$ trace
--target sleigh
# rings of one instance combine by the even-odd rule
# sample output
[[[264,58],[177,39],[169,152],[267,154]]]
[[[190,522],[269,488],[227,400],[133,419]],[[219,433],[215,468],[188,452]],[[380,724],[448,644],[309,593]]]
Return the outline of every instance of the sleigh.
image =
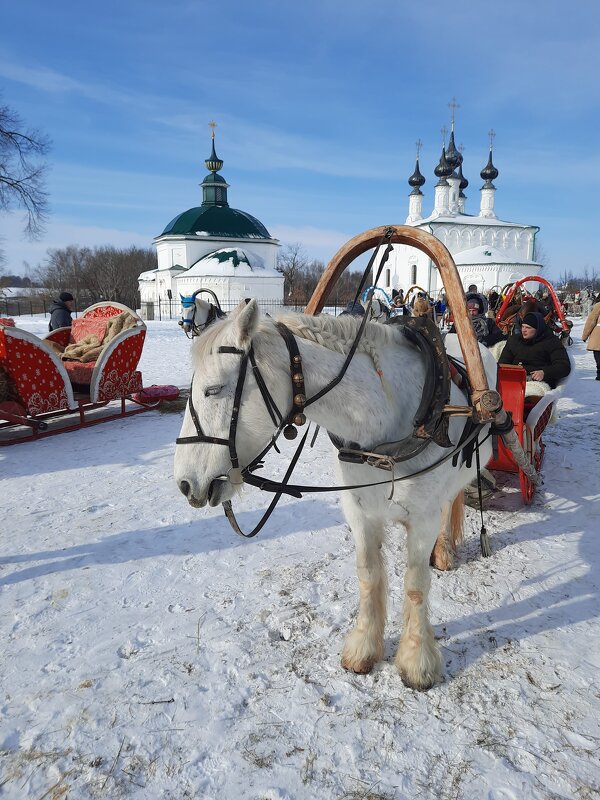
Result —
[[[572,342],[570,334],[573,323],[565,318],[562,304],[558,298],[552,284],[544,278],[539,276],[527,276],[503,289],[503,300],[496,313],[495,318],[496,323],[506,335],[510,333],[519,313],[521,303],[527,300],[532,300],[536,298],[526,289],[526,284],[530,282],[538,283],[546,289],[551,306],[544,314],[545,323],[569,346]]]
[[[146,325],[136,313],[118,302],[102,302],[91,306],[75,319],[71,328],[59,328],[42,339],[22,329],[0,325],[0,367],[5,378],[5,392],[0,398],[0,445],[27,441],[143,412],[158,405],[164,394],[144,390],[141,373],[137,370],[146,334]],[[60,350],[90,342],[93,335],[100,346],[98,354],[92,361],[61,360]],[[117,332],[107,341],[109,331],[118,329],[117,318],[132,326]],[[95,413],[97,409],[107,409],[100,413]]]
[[[554,389],[541,396],[529,395],[527,391],[528,384],[526,371],[523,367],[514,365],[498,365],[498,390],[502,397],[504,409],[511,414],[515,430],[525,453],[536,473],[540,473],[545,451],[543,436],[544,431],[555,415],[557,402],[563,393],[568,377]],[[520,487],[524,503],[528,505],[532,503],[536,485],[517,463],[512,453],[499,439],[493,459],[488,465],[489,469],[518,474]],[[571,360],[573,370],[575,366]]]

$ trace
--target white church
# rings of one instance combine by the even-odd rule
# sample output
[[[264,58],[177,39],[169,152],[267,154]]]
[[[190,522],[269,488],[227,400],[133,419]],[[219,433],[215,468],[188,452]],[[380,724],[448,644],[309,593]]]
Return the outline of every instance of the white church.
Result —
[[[214,290],[224,310],[229,310],[246,297],[254,297],[266,303],[283,304],[284,276],[275,269],[279,244],[260,221],[248,213],[229,206],[227,192],[229,185],[219,173],[224,163],[216,156],[214,140],[214,123],[212,133],[212,153],[205,163],[209,172],[201,183],[203,201],[201,206],[192,208],[177,215],[154,240],[157,250],[158,268],[141,274],[138,278],[142,316],[152,317],[156,303],[179,302],[179,295],[189,295],[201,288]]]
[[[430,232],[448,248],[457,266],[464,288],[475,283],[479,292],[487,292],[530,275],[538,275],[543,266],[535,259],[535,239],[539,230],[538,226],[509,222],[498,218],[495,209],[496,188],[493,183],[499,173],[492,161],[493,130],[490,134],[490,146],[488,162],[480,173],[483,184],[480,190],[479,211],[475,214],[467,214],[465,190],[469,184],[462,171],[463,157],[455,145],[453,117],[448,147],[443,146],[440,160],[434,171],[438,181],[435,186],[434,207],[428,216],[423,216],[423,195],[421,188],[426,181],[419,168],[419,141],[415,169],[408,181],[411,188],[406,224]],[[426,254],[406,245],[395,245],[378,283],[390,296],[393,289],[406,289],[417,284],[435,298],[443,287],[437,268]]]

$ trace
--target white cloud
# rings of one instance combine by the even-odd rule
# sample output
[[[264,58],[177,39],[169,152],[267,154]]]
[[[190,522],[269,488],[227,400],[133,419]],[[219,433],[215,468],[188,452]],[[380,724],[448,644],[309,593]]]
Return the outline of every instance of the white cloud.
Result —
[[[351,236],[344,232],[329,229],[306,226],[298,226],[280,225],[276,224],[270,227],[271,234],[283,244],[300,243],[311,258],[315,258],[328,262],[337,251]]]
[[[45,260],[47,249],[62,248],[70,245],[87,246],[91,247],[105,245],[111,245],[117,247],[128,247],[132,245],[143,247],[152,247],[152,236],[136,231],[73,224],[56,218],[48,225],[43,240],[31,242],[7,235],[19,229],[20,220],[17,214],[3,215],[0,233],[4,238],[0,243],[6,257],[4,271],[8,274],[23,274],[25,261],[34,269]]]

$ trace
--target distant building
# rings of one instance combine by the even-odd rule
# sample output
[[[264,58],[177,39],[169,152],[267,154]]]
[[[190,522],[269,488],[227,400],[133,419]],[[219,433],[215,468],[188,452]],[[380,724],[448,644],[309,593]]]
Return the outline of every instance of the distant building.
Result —
[[[498,218],[494,209],[496,187],[493,182],[499,174],[492,160],[493,132],[490,132],[489,160],[479,174],[484,182],[480,190],[479,212],[474,216],[465,212],[466,196],[464,192],[469,183],[463,174],[463,156],[455,146],[453,121],[452,128],[447,149],[443,146],[440,160],[434,171],[438,181],[435,186],[434,207],[429,216],[423,217],[423,195],[421,188],[426,182],[419,165],[419,141],[415,169],[408,181],[411,188],[406,224],[430,232],[446,246],[454,258],[464,287],[475,284],[480,292],[486,292],[495,287],[502,287],[528,275],[537,275],[543,267],[535,258],[535,238],[539,230],[538,226],[504,221]],[[406,289],[417,284],[434,296],[442,289],[442,282],[436,266],[425,253],[405,245],[395,245],[378,283],[390,294],[393,289]]]
[[[216,156],[213,130],[211,156],[204,162],[209,172],[202,182],[203,201],[201,206],[189,209],[177,215],[154,240],[157,249],[158,269],[142,273],[138,278],[143,316],[151,316],[155,302],[179,301],[179,294],[188,295],[201,288],[213,289],[226,310],[246,297],[253,297],[268,303],[283,303],[284,276],[275,269],[279,244],[260,221],[248,213],[229,207],[227,195],[228,184],[220,173],[224,163]]]

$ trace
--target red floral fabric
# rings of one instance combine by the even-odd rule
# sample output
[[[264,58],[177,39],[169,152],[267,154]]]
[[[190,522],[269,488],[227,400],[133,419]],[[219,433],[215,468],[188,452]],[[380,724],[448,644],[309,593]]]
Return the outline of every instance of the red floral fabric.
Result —
[[[103,318],[108,318],[122,313],[124,309],[115,307],[116,306],[107,305],[92,310],[86,313],[82,319]]]
[[[88,336],[95,335],[101,343],[105,335],[108,322],[108,318],[91,318],[84,316],[73,320],[71,331],[71,343],[77,343]]]
[[[50,411],[69,408],[64,380],[46,348],[41,342],[39,346],[27,341],[10,336],[5,342],[3,364],[11,377],[19,399],[32,416]]]
[[[63,363],[72,384],[73,383],[88,385],[90,384],[93,371],[95,367],[95,362],[88,362],[86,363],[70,361],[64,361]]]
[[[103,368],[98,388],[98,400],[108,400],[129,395],[142,389],[141,373],[137,372],[136,368],[140,358],[145,337],[145,331],[141,330],[134,335],[124,339],[109,356]]]

